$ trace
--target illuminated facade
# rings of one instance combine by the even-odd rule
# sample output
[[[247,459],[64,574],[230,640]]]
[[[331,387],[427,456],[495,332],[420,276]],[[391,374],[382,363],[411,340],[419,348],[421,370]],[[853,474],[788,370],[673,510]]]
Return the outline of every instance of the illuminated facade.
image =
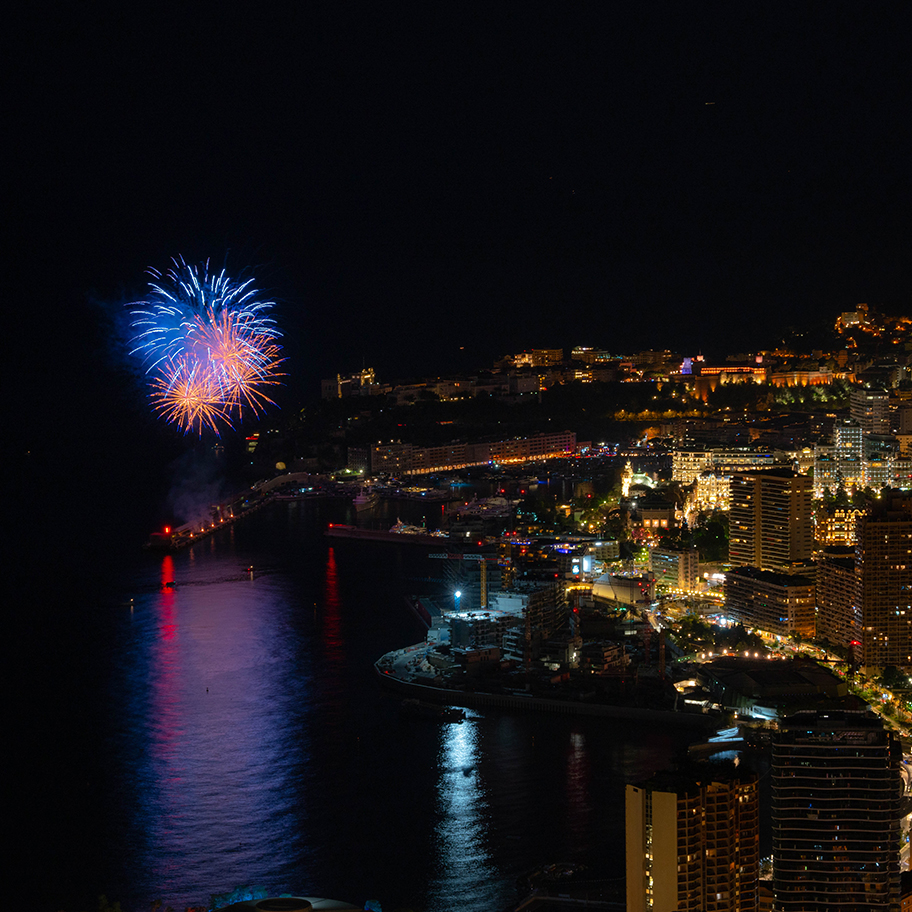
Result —
[[[815,446],[814,477],[814,497],[822,497],[826,488],[834,494],[841,485],[849,492],[862,487],[870,487],[876,491],[884,487],[908,488],[912,479],[912,460],[902,454],[902,442],[889,435],[866,433],[858,422],[852,419],[845,419],[835,422],[833,433],[833,446]]]
[[[748,627],[754,627],[778,635],[788,635],[794,632],[803,637],[812,638],[816,635],[815,579],[759,570],[754,567],[738,567],[726,574],[725,585],[725,599],[726,613]]]
[[[773,881],[776,912],[899,912],[900,769],[901,751],[898,743],[873,713],[841,711],[798,711],[785,719],[774,736],[772,757]]]
[[[730,507],[730,496],[731,476],[718,474],[714,472],[703,472],[696,478],[693,496],[693,504],[696,511],[711,511],[716,509],[727,511]]]
[[[711,452],[705,449],[697,449],[683,448],[674,451],[672,455],[672,480],[688,484],[692,483],[700,474],[711,469]]]
[[[536,460],[572,456],[576,451],[576,437],[573,432],[565,431],[508,440],[475,444],[455,442],[437,447],[420,447],[395,441],[387,444],[378,444],[371,448],[371,472],[397,475],[423,474],[457,469],[494,462],[501,463],[520,463]]]
[[[672,480],[690,484],[703,472],[712,472],[723,475],[729,475],[734,471],[773,467],[780,461],[780,454],[769,451],[760,451],[747,448],[707,448],[681,447],[672,453]]]
[[[833,382],[834,376],[827,367],[819,368],[801,369],[786,371],[773,371],[769,377],[769,381],[772,385],[780,387],[794,387],[827,385]]]
[[[839,465],[834,448],[830,446],[814,446],[813,495],[817,499],[822,498],[827,490],[834,494],[838,489],[840,482]]]
[[[844,545],[827,547],[819,554],[815,570],[816,621],[816,638],[838,645],[846,646],[854,640],[860,640],[861,632],[857,606],[858,602],[857,589],[858,582],[855,571],[854,548]]]
[[[645,608],[651,605],[655,600],[655,592],[656,584],[654,576],[651,572],[644,574],[606,574],[599,578],[593,583],[592,592],[593,598],[620,605]]]
[[[696,592],[700,580],[698,571],[699,565],[698,551],[694,548],[677,550],[671,549],[653,548],[650,553],[650,569],[655,576],[657,586],[670,590],[685,592]]]
[[[850,393],[850,415],[852,420],[859,425],[864,435],[886,435],[890,434],[889,394],[883,389],[871,389],[859,386],[852,389]]]
[[[544,349],[542,350],[533,350],[515,355],[512,358],[514,366],[519,367],[526,366],[537,367],[559,365],[563,360],[563,349]]]
[[[843,419],[835,423],[833,433],[833,455],[837,464],[837,474],[838,480],[848,491],[864,485],[864,471],[863,432],[861,426],[850,419]]]
[[[756,775],[727,778],[708,775],[703,781],[661,773],[643,786],[627,785],[625,794],[627,912],[755,912],[758,908],[759,876],[759,793]]]
[[[907,669],[912,668],[912,495],[894,493],[871,505],[858,522],[855,556],[858,585],[858,611],[861,626],[862,660],[865,665],[880,668],[890,665]]]
[[[863,514],[862,510],[850,508],[833,507],[831,508],[819,508],[815,516],[815,537],[818,544],[827,545],[854,545],[856,538],[856,527],[858,518]]]
[[[765,471],[734,473],[731,483],[730,518],[730,561],[733,566],[749,566],[772,571],[787,572],[808,562],[812,556],[814,544],[813,531],[811,479],[787,469],[771,469]]]

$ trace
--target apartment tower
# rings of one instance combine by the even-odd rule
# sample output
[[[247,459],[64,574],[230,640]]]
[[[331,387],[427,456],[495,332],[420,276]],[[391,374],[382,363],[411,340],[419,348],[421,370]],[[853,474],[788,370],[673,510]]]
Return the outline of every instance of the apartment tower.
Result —
[[[869,712],[842,710],[827,711],[807,710],[787,716],[774,737],[772,759],[774,892],[776,912],[899,912],[900,765],[902,749],[876,716]]]
[[[787,469],[769,469],[760,471],[734,473],[732,477],[730,493],[730,560],[733,566],[752,566],[765,570],[788,573],[807,563],[812,556],[814,545],[812,514],[812,483],[810,478]]]
[[[867,667],[880,668],[890,665],[907,669],[912,668],[912,494],[886,490],[879,499],[870,505],[857,524],[855,554],[855,568],[858,590],[857,614],[861,625],[862,661]]]
[[[755,912],[758,908],[759,876],[759,795],[756,775],[724,775],[709,768],[704,775],[690,777],[679,774],[660,774],[641,786],[627,785],[626,793],[627,912]]]

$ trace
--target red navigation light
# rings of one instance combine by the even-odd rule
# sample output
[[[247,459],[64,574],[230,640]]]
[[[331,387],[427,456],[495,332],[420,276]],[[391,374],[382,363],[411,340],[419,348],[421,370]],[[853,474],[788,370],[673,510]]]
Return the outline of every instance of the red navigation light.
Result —
[[[861,645],[861,642],[856,640],[852,640],[849,645],[852,646],[857,646]]]
[[[164,533],[166,534],[170,534],[171,530],[170,526],[165,526],[164,529]]]

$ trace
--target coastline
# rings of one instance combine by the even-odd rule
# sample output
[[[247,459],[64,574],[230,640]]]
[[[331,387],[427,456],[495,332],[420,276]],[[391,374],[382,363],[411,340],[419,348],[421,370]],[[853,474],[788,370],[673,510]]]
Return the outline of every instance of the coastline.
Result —
[[[706,733],[716,727],[718,719],[711,715],[576,701],[552,699],[517,693],[498,694],[481,691],[466,691],[437,687],[408,680],[394,673],[396,661],[419,650],[423,643],[388,653],[374,663],[374,668],[382,686],[404,696],[441,704],[471,708],[495,708],[526,711],[595,716],[620,720],[647,722],[694,728]]]

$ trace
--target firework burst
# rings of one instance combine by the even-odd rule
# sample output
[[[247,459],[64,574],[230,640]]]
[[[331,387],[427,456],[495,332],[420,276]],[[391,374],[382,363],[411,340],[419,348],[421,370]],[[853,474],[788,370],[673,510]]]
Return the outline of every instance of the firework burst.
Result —
[[[165,275],[152,268],[147,299],[131,304],[134,332],[132,354],[142,357],[151,380],[153,405],[162,417],[187,432],[219,431],[221,427],[241,418],[245,409],[256,415],[272,402],[266,390],[279,383],[281,359],[276,322],[268,315],[274,303],[260,300],[251,281],[235,281],[224,273],[210,274],[208,262],[194,267],[177,258]]]

